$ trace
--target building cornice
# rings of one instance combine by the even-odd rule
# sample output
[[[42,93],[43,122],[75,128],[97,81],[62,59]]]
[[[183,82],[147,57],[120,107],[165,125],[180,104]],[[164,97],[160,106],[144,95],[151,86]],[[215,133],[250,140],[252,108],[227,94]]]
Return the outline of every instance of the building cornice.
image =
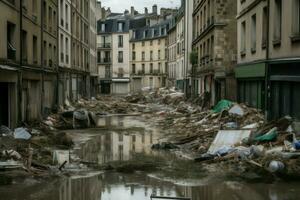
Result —
[[[239,19],[240,18],[250,11],[260,3],[260,2],[265,1],[267,0],[256,0],[253,2],[245,8],[240,12],[238,14],[236,17],[236,19]]]
[[[215,27],[220,27],[228,25],[225,23],[214,23],[211,25],[204,31],[198,36],[194,39],[192,45],[195,45],[202,39],[212,31]]]

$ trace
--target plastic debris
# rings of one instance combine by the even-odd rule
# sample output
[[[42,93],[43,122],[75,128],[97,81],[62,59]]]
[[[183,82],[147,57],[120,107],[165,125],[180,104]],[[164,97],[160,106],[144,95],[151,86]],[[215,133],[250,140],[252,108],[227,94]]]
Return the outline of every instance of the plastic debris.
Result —
[[[7,160],[9,161],[1,162],[0,160],[0,169],[6,170],[15,169],[22,168],[23,166],[23,164],[21,162],[12,160]]]
[[[13,133],[8,127],[1,125],[0,128],[0,136],[11,136]]]
[[[65,162],[68,163],[70,162],[70,152],[66,150],[54,150],[53,153],[53,163],[56,164],[61,165],[65,163]]]
[[[243,139],[250,136],[251,132],[252,131],[246,130],[222,130],[218,132],[218,133],[210,147],[208,151],[208,153],[212,154],[216,154],[217,151],[224,147],[229,147],[233,148],[236,144],[241,143]]]
[[[273,173],[278,172],[284,170],[285,166],[284,163],[283,163],[279,161],[271,161],[268,167],[268,170]]]
[[[218,113],[222,112],[223,110],[227,110],[234,104],[230,101],[226,100],[222,100],[213,108],[213,112]]]
[[[256,129],[260,126],[259,125],[258,123],[254,123],[243,127],[242,129]]]
[[[14,138],[17,139],[29,140],[31,138],[31,134],[24,128],[17,128],[16,130],[15,128],[14,134]]]
[[[277,140],[275,139],[278,137],[278,133],[277,129],[278,131],[277,127],[272,128],[268,133],[267,133],[261,136],[256,137],[255,140],[256,141],[265,142]]]
[[[235,114],[240,116],[244,116],[245,114],[245,113],[242,107],[236,104],[236,105],[233,106],[229,111],[230,114]]]
[[[14,150],[4,150],[2,153],[3,156],[6,157],[12,158],[18,160],[20,160],[22,157],[19,153]]]

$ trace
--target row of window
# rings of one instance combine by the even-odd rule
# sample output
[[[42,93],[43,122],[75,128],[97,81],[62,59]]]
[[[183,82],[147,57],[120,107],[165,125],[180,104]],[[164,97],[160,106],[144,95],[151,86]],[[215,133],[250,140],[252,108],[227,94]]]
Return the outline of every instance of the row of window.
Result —
[[[143,50],[141,54],[141,59],[139,60],[145,61],[146,59],[146,54]],[[150,51],[149,58],[150,61],[154,60],[154,53],[153,55],[153,51]],[[132,60],[135,61],[137,59],[136,54],[136,53],[134,50],[132,53]],[[156,58],[159,60],[161,59],[161,50],[158,50],[157,53],[157,57],[155,57]]]
[[[146,69],[146,64],[142,63],[144,64],[141,64],[141,70],[138,71],[136,67],[136,64],[132,64],[132,68],[131,70],[132,74],[143,74],[147,73],[154,74],[159,74],[163,73],[162,68],[162,64],[160,63],[158,63],[158,69],[154,69],[154,67],[153,63],[151,63],[149,64],[149,68]]]
[[[194,23],[194,28],[193,35],[195,39],[198,36],[207,28],[214,22],[214,15],[213,13],[214,5],[213,1],[211,1],[207,0],[202,6],[194,19],[193,25]]]
[[[196,51],[198,54],[198,63],[201,67],[201,65],[205,65],[209,63],[213,60],[214,48],[214,37],[212,34],[212,36],[206,39],[207,40],[202,40],[202,42],[196,47]]]
[[[38,60],[40,57],[40,55],[38,55],[39,44],[39,40],[37,36],[36,35],[32,35],[32,37],[29,36],[27,31],[26,30],[22,30],[21,38],[22,46],[21,53],[22,51],[22,63],[25,64],[31,64],[36,65],[38,64]],[[7,58],[12,60],[16,60],[16,55],[17,49],[15,48],[17,40],[16,30],[16,26],[14,23],[8,22],[7,23]],[[43,64],[44,66],[53,67],[56,62],[57,54],[56,56],[57,50],[56,45],[46,41],[43,41],[43,59],[44,57]],[[32,52],[32,63],[27,63],[29,62],[28,57],[28,51],[31,50]]]
[[[257,48],[257,26],[262,25],[262,31],[260,35],[262,43],[261,46],[263,49],[266,48],[267,43],[268,15],[268,8],[264,7],[262,11],[262,23],[257,23],[257,15],[256,13],[251,16],[251,20],[249,23],[246,19],[240,23],[240,53],[243,58],[246,54],[247,44],[247,38],[250,38],[251,41],[250,43],[251,53],[255,55]],[[273,15],[273,27],[271,39],[274,47],[280,46],[282,37],[282,24],[284,23],[283,16],[283,7],[282,0],[274,0],[274,6],[273,8],[274,12],[270,13]],[[292,25],[291,29],[292,33],[291,37],[293,42],[293,37],[298,37],[300,34],[300,0],[294,0],[292,6]]]
[[[70,11],[69,10],[70,8],[68,4],[64,2],[66,1],[64,0],[60,0],[60,17],[61,17],[60,21],[60,25],[66,29],[68,32],[69,30],[69,25],[70,21],[69,16]]]

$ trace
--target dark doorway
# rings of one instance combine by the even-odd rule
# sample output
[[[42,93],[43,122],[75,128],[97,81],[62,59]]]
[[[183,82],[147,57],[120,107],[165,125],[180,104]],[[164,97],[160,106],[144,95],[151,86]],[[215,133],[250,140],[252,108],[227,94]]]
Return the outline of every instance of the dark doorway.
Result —
[[[218,103],[222,98],[222,85],[221,81],[217,80],[215,82],[215,103]]]
[[[10,126],[9,125],[9,110],[8,93],[8,84],[6,83],[0,83],[0,92],[1,96],[0,101],[0,125]]]
[[[111,87],[110,84],[111,86],[110,82],[105,81],[101,81],[101,94],[110,94],[111,90]]]

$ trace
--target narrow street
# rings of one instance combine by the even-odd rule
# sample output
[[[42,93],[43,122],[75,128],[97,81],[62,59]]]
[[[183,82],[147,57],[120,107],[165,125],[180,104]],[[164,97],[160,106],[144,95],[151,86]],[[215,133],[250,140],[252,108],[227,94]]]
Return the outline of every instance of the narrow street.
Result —
[[[190,197],[194,200],[206,199],[210,200],[222,199],[297,199],[300,193],[300,183],[292,180],[285,180],[280,178],[280,174],[261,172],[260,167],[245,169],[241,169],[244,162],[241,158],[236,161],[218,161],[217,157],[214,162],[202,163],[194,161],[202,150],[193,151],[187,147],[195,145],[195,141],[180,145],[173,141],[178,140],[178,135],[168,128],[166,130],[166,115],[174,112],[174,108],[179,112],[187,114],[176,114],[187,117],[197,107],[190,103],[181,101],[180,106],[175,103],[182,98],[180,93],[169,93],[162,90],[161,94],[150,93],[131,95],[125,97],[103,97],[94,101],[82,101],[75,106],[76,110],[84,108],[96,114],[95,123],[92,127],[62,130],[61,124],[55,120],[55,116],[66,116],[66,111],[58,115],[53,115],[47,118],[55,123],[43,122],[49,129],[60,134],[67,135],[71,138],[72,144],[67,151],[63,146],[54,146],[50,144],[44,149],[52,149],[53,161],[43,161],[34,154],[33,158],[41,162],[50,162],[50,168],[46,171],[38,171],[36,165],[32,166],[32,171],[24,173],[22,169],[6,170],[0,172],[1,181],[0,190],[3,199],[10,200],[58,200],[82,199],[92,200],[127,199],[133,200],[150,199],[151,195],[177,197]],[[46,135],[42,132],[41,135],[32,137],[35,144],[41,143]],[[60,172],[58,168],[65,160],[69,160]],[[102,105],[100,110],[98,106],[103,104],[107,105],[106,110]],[[190,110],[183,111],[184,106]],[[60,129],[53,128],[60,125]],[[186,128],[187,133],[191,128]],[[67,117],[62,121],[68,121]]]

